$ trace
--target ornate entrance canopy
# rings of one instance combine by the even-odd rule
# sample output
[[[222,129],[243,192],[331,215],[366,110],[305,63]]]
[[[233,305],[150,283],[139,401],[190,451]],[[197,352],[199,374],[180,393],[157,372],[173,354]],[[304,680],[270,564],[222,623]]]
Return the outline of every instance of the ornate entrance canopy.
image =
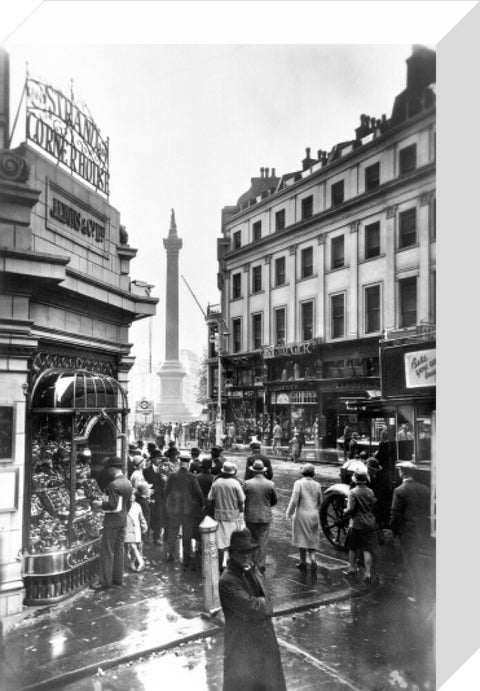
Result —
[[[119,383],[111,377],[83,370],[70,370],[51,368],[42,373],[36,381],[32,392],[31,403],[32,410],[78,410],[127,409],[127,395]]]

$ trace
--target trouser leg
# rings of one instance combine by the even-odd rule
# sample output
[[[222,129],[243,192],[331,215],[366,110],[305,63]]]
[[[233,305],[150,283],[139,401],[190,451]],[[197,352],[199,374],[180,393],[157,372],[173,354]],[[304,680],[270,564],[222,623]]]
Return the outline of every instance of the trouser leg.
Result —
[[[191,557],[191,549],[193,534],[193,520],[191,516],[186,515],[182,517],[182,536],[183,558],[183,564],[189,564]]]
[[[167,549],[167,555],[171,557],[175,556],[175,550],[179,529],[182,522],[182,516],[177,514],[169,514],[168,519]]]
[[[268,539],[270,528],[270,523],[246,523],[247,527],[252,534],[253,540],[259,544],[259,546],[254,555],[254,560],[259,568],[265,568]]]
[[[114,529],[104,526],[103,530],[100,554],[99,577],[99,583],[106,586],[112,586],[114,554],[115,538],[115,533]],[[122,545],[122,565],[123,563],[123,543]]]
[[[115,584],[121,585],[123,581],[124,567],[124,548],[125,528],[118,528],[116,531],[114,546],[112,574],[112,582]]]

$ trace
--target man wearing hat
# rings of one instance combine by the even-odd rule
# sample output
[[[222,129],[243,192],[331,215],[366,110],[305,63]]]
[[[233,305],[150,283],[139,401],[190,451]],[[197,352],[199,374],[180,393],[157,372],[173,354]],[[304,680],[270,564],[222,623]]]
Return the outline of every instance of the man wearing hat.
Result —
[[[221,473],[213,483],[209,492],[208,499],[214,508],[214,517],[218,524],[216,535],[219,565],[221,572],[223,569],[223,564],[226,550],[228,549],[232,532],[240,528],[241,516],[244,510],[245,495],[240,482],[236,476],[236,467],[234,463],[226,460],[223,464]]]
[[[354,472],[352,480],[356,484],[348,493],[347,507],[342,520],[349,518],[349,529],[347,535],[346,545],[349,551],[349,569],[343,572],[347,576],[355,575],[357,571],[357,551],[362,551],[365,565],[364,581],[368,586],[372,581],[372,562],[378,551],[378,539],[376,527],[375,507],[376,499],[372,490],[367,486],[368,476],[366,470],[358,469]]]
[[[223,449],[219,446],[213,445],[210,451],[212,463],[212,473],[214,476],[218,476],[221,474],[224,461],[222,454]]]
[[[201,472],[201,468],[200,449],[197,447],[193,447],[190,449],[191,459],[189,469],[191,473],[195,474],[199,474]]]
[[[230,558],[219,582],[219,595],[225,618],[224,651],[224,691],[286,691],[286,686],[279,649],[271,618],[273,610],[265,590],[263,576],[253,565],[253,554],[258,545],[254,542],[248,528],[232,532],[229,547]]]
[[[412,461],[402,461],[396,464],[402,484],[394,490],[391,509],[391,528],[394,536],[398,536],[402,550],[405,571],[409,580],[409,600],[415,602],[418,594],[419,587],[422,582],[421,567],[419,560],[419,548],[428,541],[430,530],[429,520],[430,510],[430,492],[428,488],[414,479],[414,474],[417,467]]]
[[[265,573],[265,569],[267,545],[272,517],[272,506],[276,505],[278,500],[273,481],[265,477],[266,467],[261,459],[257,458],[251,467],[253,477],[245,481],[245,522],[252,535],[253,539],[260,545],[255,555],[255,563],[262,573]]]
[[[135,468],[133,461],[133,457],[141,453],[140,449],[138,447],[135,443],[129,443],[128,446],[127,469],[127,476],[129,479]]]
[[[124,541],[127,516],[132,500],[132,485],[122,472],[123,462],[119,455],[108,458],[107,464],[113,471],[113,478],[106,488],[106,500],[92,500],[92,507],[103,510],[105,514],[104,519],[100,556],[99,581],[89,587],[98,591],[109,589],[113,585],[122,585],[123,581],[124,559]]]
[[[258,460],[262,461],[265,468],[265,475],[267,479],[271,480],[273,477],[273,472],[270,460],[265,456],[261,454],[261,446],[259,442],[253,442],[250,444],[251,454],[247,459],[246,466],[245,475],[244,479],[248,480],[253,478],[254,474],[252,471],[252,467],[255,461]]]
[[[180,454],[180,466],[178,470],[168,476],[165,488],[166,507],[168,516],[167,561],[173,561],[176,541],[181,526],[182,528],[183,565],[185,569],[190,565],[191,553],[191,544],[192,538],[196,537],[196,532],[201,518],[203,506],[203,495],[195,476],[188,471],[191,459],[189,454]]]

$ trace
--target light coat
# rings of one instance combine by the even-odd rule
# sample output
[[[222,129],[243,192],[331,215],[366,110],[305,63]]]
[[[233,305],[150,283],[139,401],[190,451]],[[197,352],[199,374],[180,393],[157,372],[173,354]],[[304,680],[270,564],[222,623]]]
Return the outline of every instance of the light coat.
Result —
[[[322,499],[322,494],[320,484],[316,482],[313,478],[305,476],[294,483],[292,494],[286,513],[287,517],[293,517],[292,534],[293,545],[299,548],[316,549],[320,548],[320,527],[319,512]]]

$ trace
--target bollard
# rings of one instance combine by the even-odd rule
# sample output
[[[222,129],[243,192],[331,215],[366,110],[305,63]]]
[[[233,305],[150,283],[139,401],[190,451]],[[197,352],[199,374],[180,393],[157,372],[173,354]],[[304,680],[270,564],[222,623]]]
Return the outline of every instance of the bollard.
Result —
[[[202,544],[202,556],[203,604],[204,614],[208,617],[214,616],[220,611],[219,588],[218,589],[219,576],[218,555],[216,541],[216,532],[218,524],[212,517],[206,516],[200,524],[200,528]]]

